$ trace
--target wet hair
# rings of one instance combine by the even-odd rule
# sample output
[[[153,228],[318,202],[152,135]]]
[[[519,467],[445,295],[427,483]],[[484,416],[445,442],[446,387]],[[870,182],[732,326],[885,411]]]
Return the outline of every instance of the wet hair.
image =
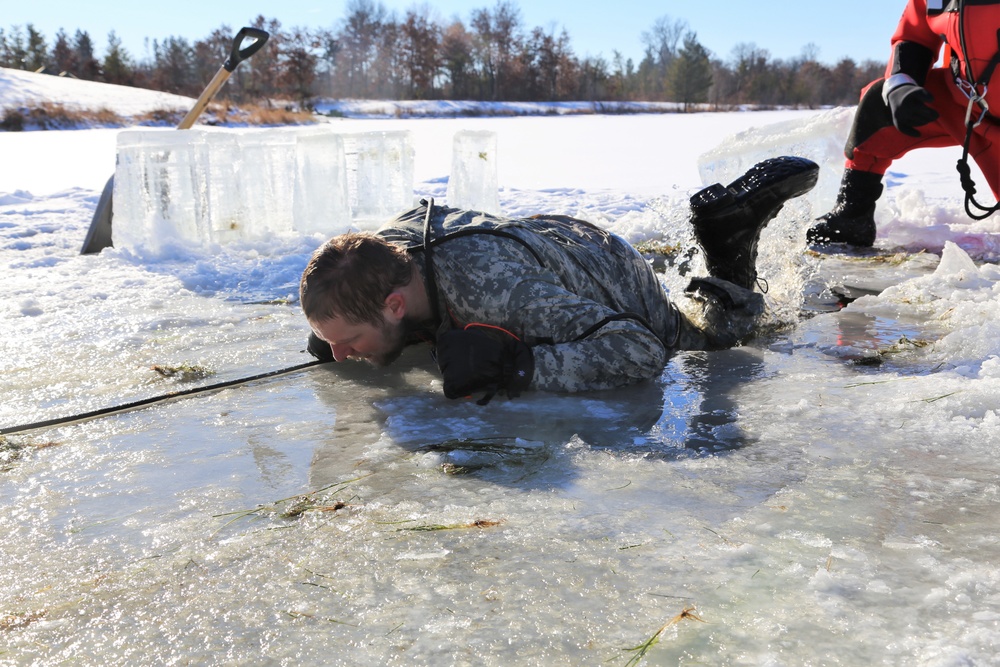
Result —
[[[382,313],[386,298],[392,291],[409,283],[412,277],[412,261],[406,251],[370,233],[346,233],[332,238],[315,251],[303,273],[300,284],[300,303],[309,322],[321,322],[339,316],[354,324],[370,323],[379,325],[384,319]]]

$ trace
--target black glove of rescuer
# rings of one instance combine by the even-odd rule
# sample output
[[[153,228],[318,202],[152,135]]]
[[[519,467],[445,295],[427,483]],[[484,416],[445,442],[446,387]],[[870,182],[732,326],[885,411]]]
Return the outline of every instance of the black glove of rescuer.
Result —
[[[534,371],[534,363],[531,348],[521,341],[505,332],[473,328],[449,330],[437,337],[436,360],[443,376],[445,396],[450,399],[465,397],[474,392],[484,390],[488,393],[476,403],[485,406],[496,393],[504,393],[512,399],[529,387]]]
[[[312,331],[308,337],[307,346],[307,352],[320,361],[327,362],[335,361],[331,346],[325,341],[320,338]]]
[[[924,88],[916,84],[908,75],[895,75],[886,80],[883,97],[890,111],[893,123],[899,131],[909,136],[919,137],[920,133],[916,128],[936,120],[939,116],[938,112],[929,105],[935,98]]]

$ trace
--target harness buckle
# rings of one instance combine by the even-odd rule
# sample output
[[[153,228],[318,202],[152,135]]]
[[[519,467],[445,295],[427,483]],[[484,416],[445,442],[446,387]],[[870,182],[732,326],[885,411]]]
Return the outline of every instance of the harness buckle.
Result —
[[[980,93],[977,86],[960,77],[956,77],[956,83],[960,91],[967,97],[969,101],[966,112],[965,123],[967,127],[976,127],[982,122],[989,110],[989,106],[985,99],[988,89],[987,85],[982,84],[982,92]],[[972,123],[973,108],[978,104],[981,110],[978,118]]]

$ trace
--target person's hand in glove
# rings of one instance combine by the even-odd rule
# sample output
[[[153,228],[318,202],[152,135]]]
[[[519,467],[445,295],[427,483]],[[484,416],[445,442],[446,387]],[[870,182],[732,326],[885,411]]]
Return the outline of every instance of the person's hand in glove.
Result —
[[[516,397],[530,385],[534,370],[533,354],[529,346],[503,330],[470,325],[467,329],[452,329],[438,336],[436,344],[436,359],[444,379],[444,393],[447,398],[452,399],[468,396],[474,392],[486,390],[486,395],[476,403],[484,406],[497,393],[504,393],[511,398]]]
[[[907,74],[895,74],[886,80],[883,87],[883,98],[890,112],[893,123],[899,131],[910,136],[919,137],[920,133],[916,128],[936,120],[940,114],[929,105],[935,100],[930,93]]]
[[[325,362],[335,361],[331,346],[327,342],[323,340],[314,332],[310,332],[307,343],[307,352],[320,361]]]

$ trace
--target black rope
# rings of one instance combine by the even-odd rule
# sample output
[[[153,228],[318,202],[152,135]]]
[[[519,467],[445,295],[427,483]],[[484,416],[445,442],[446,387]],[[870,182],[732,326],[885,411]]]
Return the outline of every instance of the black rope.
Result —
[[[291,367],[244,378],[169,393],[116,406],[65,417],[57,418],[16,426],[0,428],[0,435],[4,435],[60,425],[89,420],[121,412],[130,411],[160,402],[207,392],[220,390],[225,388],[303,370],[327,362],[317,360]]]
[[[979,120],[974,122],[972,116],[973,106],[976,102],[976,98],[971,95],[979,95],[978,91],[979,87],[983,87],[985,96],[985,87],[990,81],[995,70],[1000,63],[1000,29],[997,33],[998,49],[978,80],[974,80],[970,63],[966,62],[966,73],[971,92],[966,121],[966,135],[963,144],[963,153],[956,166],[960,176],[961,185],[965,193],[965,209],[968,216],[975,220],[983,220],[1000,210],[1000,201],[991,206],[984,206],[975,199],[976,189],[975,183],[971,175],[971,169],[968,160],[973,130],[983,119],[988,108],[984,106]],[[966,54],[964,39],[964,17],[960,17],[960,25],[963,50]]]
[[[968,216],[975,220],[983,220],[1000,210],[1000,200],[992,206],[984,206],[975,199],[976,186],[971,174],[971,168],[968,161],[971,140],[974,124],[970,121],[967,127],[966,137],[963,146],[963,153],[956,166],[960,176],[961,185],[965,193],[965,209]]]

